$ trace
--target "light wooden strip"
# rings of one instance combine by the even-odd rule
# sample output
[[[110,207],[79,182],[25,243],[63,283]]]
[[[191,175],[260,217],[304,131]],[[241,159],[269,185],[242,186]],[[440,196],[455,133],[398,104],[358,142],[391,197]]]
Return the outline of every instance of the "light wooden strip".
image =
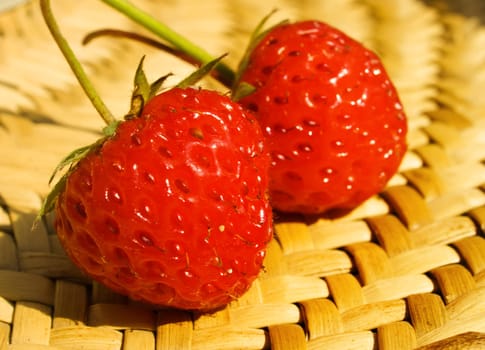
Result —
[[[366,285],[380,279],[389,278],[393,273],[392,266],[389,262],[388,256],[380,246],[372,242],[365,242],[348,246],[345,248],[352,257],[359,276],[360,280],[363,285]]]
[[[79,280],[87,280],[87,278],[72,262],[65,254],[60,254],[41,252],[32,252],[26,251],[24,252],[19,252],[19,264],[22,271],[46,276],[54,278],[69,278]]]
[[[0,297],[0,322],[11,323],[13,319],[14,307],[14,305],[3,297]]]
[[[15,308],[11,338],[11,343],[16,344],[22,344],[26,343],[31,344],[40,344],[47,345],[50,343],[51,317],[51,307],[43,304],[22,301],[16,303]]]
[[[371,304],[365,304],[348,310],[342,313],[342,320],[345,331],[360,331],[373,329],[385,324],[404,320],[406,313],[406,304],[404,300],[394,300],[392,301],[383,301]]]
[[[281,245],[284,254],[290,254],[296,252],[312,250],[314,249],[314,246],[311,234],[310,233],[306,224],[302,222],[286,222],[282,223],[275,223],[275,233],[278,241]]]
[[[314,251],[295,253],[284,257],[287,268],[288,274],[294,275],[313,276],[326,276],[349,272],[352,267],[352,261],[346,253],[339,250],[316,250]]]
[[[476,208],[471,210],[467,213],[469,217],[470,217],[480,230],[485,231],[485,206],[481,206],[483,207]]]
[[[49,345],[31,344],[11,344],[13,345],[9,345],[8,350],[64,350],[67,348],[65,347],[61,347]]]
[[[259,305],[250,305],[230,309],[230,313],[231,321],[234,326],[245,328],[259,328],[272,325],[298,323],[302,319],[297,305],[291,304],[276,304],[266,303]]]
[[[418,294],[409,296],[407,300],[408,302],[408,308],[409,316],[414,327],[418,338],[423,336],[427,333],[444,325],[447,321],[447,312],[439,295],[429,293],[427,294]]]
[[[222,308],[224,309],[213,311],[194,311],[193,314],[194,330],[200,329],[218,327],[222,327],[230,324],[230,316],[229,307]]]
[[[447,304],[456,299],[460,296],[475,289],[476,288],[476,284],[470,272],[464,267],[458,264],[446,265],[431,271],[431,273],[436,281],[437,284],[446,304]]]
[[[485,336],[483,333],[477,332],[468,331],[463,333],[450,336],[449,338],[445,338],[441,340],[433,341],[433,342],[420,347],[419,346],[419,350],[442,350],[465,349],[482,349],[485,345]]]
[[[449,166],[453,163],[448,154],[442,147],[435,144],[426,144],[419,147],[414,150],[423,160],[423,165],[430,166],[428,167],[438,169],[440,168]]]
[[[403,172],[410,169],[414,169],[423,166],[423,161],[420,157],[414,150],[410,149],[410,145],[408,145],[408,150],[405,154],[398,169],[398,174],[396,175],[400,175],[399,173]],[[404,182],[406,182],[405,178],[403,177]],[[412,131],[409,132],[412,133]],[[389,183],[388,186],[389,188]]]
[[[2,202],[7,203],[9,207],[16,208],[29,208],[36,212],[38,211],[42,204],[42,200],[39,195],[47,193],[49,188],[46,182],[32,175],[32,172],[27,171],[12,172],[12,168],[7,168],[0,163],[0,173],[2,173],[2,177],[0,177],[0,193],[2,193]]]
[[[49,252],[50,250],[48,237],[48,233],[45,228],[41,223],[34,225],[34,222],[39,212],[33,212],[30,210],[11,208],[10,211],[10,218],[12,222],[12,226],[18,250],[20,251]]]
[[[329,276],[325,278],[327,282],[330,292],[332,298],[341,313],[348,310],[361,305],[364,303],[364,298],[362,293],[362,289],[357,278],[353,275],[347,273],[333,276]]]
[[[263,298],[261,290],[260,281],[268,276],[272,275],[267,275],[263,273],[259,278],[255,280],[247,292],[237,299],[231,302],[228,307],[234,307],[236,308],[242,306],[252,305],[259,304],[263,303]]]
[[[156,326],[156,316],[153,310],[147,308],[145,309],[138,305],[108,304],[93,304],[88,307],[87,324],[92,327],[106,327],[114,329],[133,329],[154,331]]]
[[[0,349],[3,350],[7,350],[10,338],[10,325],[2,322],[0,322]]]
[[[95,281],[92,282],[92,287],[90,299],[90,304],[103,303],[109,303],[126,304],[128,298],[125,296],[119,294],[99,283]]]
[[[0,269],[17,270],[18,268],[18,263],[17,256],[16,245],[12,236],[12,235],[8,234],[4,232],[0,231]]]
[[[340,350],[344,349],[349,350],[371,350],[375,349],[376,342],[374,334],[370,331],[363,331],[359,332],[345,332],[345,333],[328,336],[321,337],[308,341],[308,350],[318,350],[322,349],[335,350]]]
[[[314,299],[301,302],[304,322],[306,328],[310,339],[315,339],[324,336],[341,333],[343,332],[343,326],[341,316],[335,305],[330,300],[323,298],[319,299]]]
[[[482,311],[481,313],[469,318],[462,320],[451,320],[441,327],[432,330],[421,336],[417,340],[418,346],[424,346],[433,343],[433,342],[444,341],[453,337],[469,332],[485,333],[485,322],[482,321],[485,319],[485,312]],[[483,338],[481,343],[478,343],[479,347],[476,349],[484,348],[481,346],[483,343]],[[463,345],[466,350],[466,342]],[[442,349],[440,344],[438,349]],[[461,347],[458,347],[459,350]]]
[[[8,300],[17,301],[29,301],[43,303],[49,305],[53,305],[54,299],[54,284],[50,279],[37,275],[18,271],[0,270],[0,295]]]
[[[86,319],[86,309],[88,301],[87,294],[87,290],[86,286],[65,280],[57,280],[56,283],[54,310],[53,321],[52,328],[58,328],[85,325]]]
[[[155,349],[155,338],[153,332],[148,331],[128,329],[124,331],[122,349],[125,350],[151,350]]]
[[[268,334],[262,329],[249,328],[237,326],[228,326],[226,327],[219,327],[200,329],[195,330],[193,340],[190,349],[195,350],[217,349],[222,350],[230,350],[242,348],[246,350],[256,350],[268,348],[270,343]]]
[[[177,348],[182,350],[186,349],[190,350],[194,338],[193,331],[193,325],[190,313],[184,311],[174,310],[163,310],[158,313],[158,318],[156,328],[156,340],[155,344],[157,349],[168,349]]]
[[[1,230],[5,231],[10,229],[11,227],[11,223],[7,212],[6,209],[1,206],[0,207],[0,230]],[[3,204],[4,204],[2,199],[0,197],[0,203]]]
[[[304,300],[327,297],[329,293],[325,281],[317,277],[294,275],[285,275],[271,278],[265,278],[260,280],[260,285],[262,297],[264,302],[273,304],[284,303],[292,303]]]
[[[380,280],[363,287],[362,291],[364,298],[367,303],[373,303],[381,301],[388,301],[395,300],[406,297],[413,294],[424,293],[428,293],[434,291],[434,285],[432,280],[428,277],[421,274],[415,275],[406,275]]]
[[[444,188],[449,192],[456,192],[469,189],[475,187],[477,187],[485,183],[485,165],[478,162],[465,162],[467,163],[462,163],[446,168],[440,169],[439,175]]]
[[[42,203],[41,199],[37,193],[28,187],[11,182],[9,183],[3,182],[3,172],[0,178],[0,193],[2,193],[1,201],[9,208],[20,210],[25,210],[37,213]],[[12,224],[10,214],[8,219]],[[0,172],[2,171],[2,167],[0,165]]]
[[[415,349],[417,341],[416,340],[416,335],[413,327],[407,322],[400,321],[391,323],[378,327],[377,332],[377,340],[378,348],[382,350],[390,350],[394,349],[407,350]]]
[[[445,191],[443,183],[441,178],[433,169],[422,167],[423,168],[418,168],[407,171],[403,174],[409,182],[411,184],[415,187],[424,198],[426,202],[439,196],[443,192]]]
[[[83,350],[87,349],[94,350],[120,350],[122,343],[122,333],[118,331],[107,328],[99,327],[84,327],[80,326],[78,327],[55,328],[51,330],[50,339],[50,345],[53,345],[63,349],[68,348],[74,350]]]
[[[410,238],[409,231],[404,226],[401,221],[397,219],[394,215],[384,215],[376,217],[368,218],[367,222],[378,241],[380,246],[384,249],[388,256],[393,256],[411,249],[413,248],[413,244]]]
[[[371,232],[367,224],[361,220],[338,222],[330,222],[323,220],[319,220],[314,223],[309,225],[308,229],[311,234],[314,245],[316,249],[330,249],[348,245],[360,242],[366,242],[371,240]]]
[[[472,236],[461,240],[454,243],[454,244],[459,251],[468,266],[473,274],[475,274],[485,270],[485,238],[478,236]]]
[[[390,258],[394,271],[395,275],[411,275],[424,273],[438,267],[446,265],[460,262],[460,256],[452,247],[436,245],[435,246],[431,246],[419,248],[406,252]]]
[[[459,131],[455,128],[451,126],[444,123],[438,122],[434,122],[428,126],[423,129],[428,133],[428,134],[433,141],[438,144],[444,147],[445,149],[449,147],[453,148],[460,144],[460,136]]]
[[[407,186],[398,186],[394,187],[391,187],[385,190],[382,195],[390,205],[399,217],[410,231],[415,230],[432,222],[433,218],[426,204],[421,196],[413,189]]]
[[[275,350],[305,350],[307,349],[305,336],[304,331],[299,325],[291,324],[284,325],[270,326],[268,330],[271,344],[271,348]]]
[[[450,217],[440,220],[436,220],[431,224],[409,233],[409,236],[414,246],[418,247],[436,245],[445,245],[476,234],[476,226],[470,218],[463,216],[456,216],[454,217]]]
[[[485,309],[485,287],[481,286],[483,287],[478,287],[470,291],[459,296],[450,302],[446,307],[448,314],[450,318],[458,321],[461,320],[463,321],[467,319],[483,313]]]

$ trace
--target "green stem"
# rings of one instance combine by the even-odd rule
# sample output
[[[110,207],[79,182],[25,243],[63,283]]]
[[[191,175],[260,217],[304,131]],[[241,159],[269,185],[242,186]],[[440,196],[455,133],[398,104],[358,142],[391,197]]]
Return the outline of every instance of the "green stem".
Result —
[[[119,11],[154,34],[171,44],[176,48],[194,59],[201,64],[207,64],[216,58],[184,37],[177,33],[161,22],[145,12],[125,0],[102,0],[103,2]],[[235,78],[235,74],[233,70],[223,63],[219,63],[215,68],[219,76],[221,82],[231,88]]]
[[[97,92],[68,43],[63,36],[53,15],[50,5],[50,0],[40,0],[40,5],[44,19],[53,37],[67,61],[84,91],[93,105],[108,126],[117,121],[104,103]]]

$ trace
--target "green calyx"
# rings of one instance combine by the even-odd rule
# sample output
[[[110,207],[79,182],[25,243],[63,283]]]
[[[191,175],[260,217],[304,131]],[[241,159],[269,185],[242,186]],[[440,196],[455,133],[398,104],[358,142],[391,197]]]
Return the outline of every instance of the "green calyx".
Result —
[[[277,10],[273,10],[260,21],[252,33],[247,47],[243,56],[240,61],[236,72],[232,86],[232,98],[234,101],[238,101],[244,97],[252,93],[255,89],[253,86],[245,82],[241,82],[241,77],[247,67],[249,63],[250,57],[252,52],[260,42],[266,35],[267,33],[276,27],[284,24],[288,22],[287,20],[282,21],[276,24],[265,29],[265,26],[270,18]]]

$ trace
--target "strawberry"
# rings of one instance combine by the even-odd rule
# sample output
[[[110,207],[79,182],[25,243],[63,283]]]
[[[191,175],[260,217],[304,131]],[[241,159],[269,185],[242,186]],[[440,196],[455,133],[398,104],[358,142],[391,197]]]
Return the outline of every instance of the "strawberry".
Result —
[[[260,40],[253,44],[240,68],[239,87],[251,85],[254,91],[238,100],[244,107],[254,112],[265,134],[272,161],[270,172],[270,193],[273,206],[280,211],[312,214],[352,209],[383,189],[389,180],[395,173],[406,151],[406,118],[397,92],[378,57],[372,52],[339,30],[319,21],[303,21],[278,25],[260,35]]]
[[[219,62],[220,58],[209,62],[171,89],[158,93],[167,75],[149,85],[142,68],[143,58],[137,70],[130,110],[123,120],[115,119],[100,99],[75,56],[60,32],[50,9],[49,0],[41,0],[41,9],[49,29],[76,76],[94,105],[107,124],[103,137],[93,144],[74,151],[63,160],[54,173],[69,165],[68,170],[46,198],[39,217],[55,209],[54,225],[60,242],[73,262],[91,278],[130,298],[152,304],[183,309],[210,310],[221,307],[245,293],[261,271],[267,243],[272,239],[272,212],[267,194],[270,159],[265,147],[261,128],[250,114],[225,94],[191,87]]]
[[[72,260],[91,277],[115,290],[132,298],[156,304],[188,309],[212,309],[225,304],[243,294],[260,272],[267,244],[271,237],[271,210],[266,197],[269,158],[264,151],[262,134],[257,123],[249,117],[241,107],[218,93],[205,90],[174,88],[154,97],[145,107],[139,117],[121,123],[114,134],[77,163],[67,178],[65,186],[57,201],[55,227],[61,243]]]

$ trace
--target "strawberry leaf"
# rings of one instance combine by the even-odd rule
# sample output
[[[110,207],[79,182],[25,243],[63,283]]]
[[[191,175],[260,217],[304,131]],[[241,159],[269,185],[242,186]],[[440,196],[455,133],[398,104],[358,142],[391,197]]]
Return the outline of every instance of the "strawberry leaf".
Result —
[[[70,153],[58,164],[50,178],[48,183],[50,185],[58,173],[68,166],[68,170],[53,187],[44,200],[37,217],[37,220],[43,217],[53,209],[58,196],[64,189],[67,179],[75,165],[76,164],[89,153],[100,146],[106,140],[105,136],[92,144],[78,148]]]
[[[184,88],[195,85],[197,83],[203,78],[211,72],[215,67],[227,54],[225,54],[209,62],[202,66],[194,72],[177,84],[176,86],[180,88]]]
[[[121,122],[120,120],[116,120],[116,121],[110,123],[105,127],[104,127],[102,131],[103,135],[107,137],[112,136],[115,132],[117,128]]]
[[[70,153],[64,158],[61,161],[54,170],[54,171],[50,178],[48,183],[51,184],[56,175],[63,169],[67,166],[72,167],[72,165],[76,163],[86,155],[93,147],[96,143],[91,145],[81,147],[75,150]]]
[[[149,100],[155,96],[161,89],[162,86],[166,79],[172,75],[171,73],[161,77],[154,82],[150,85],[150,90],[148,100]]]
[[[135,73],[134,82],[134,88],[131,99],[130,104],[130,109],[124,118],[126,120],[138,117],[142,111],[147,102],[151,99],[158,93],[166,79],[173,74],[170,73],[158,79],[154,82],[150,84],[145,73],[143,69],[143,65],[145,56],[144,55],[141,59],[139,64]],[[117,124],[113,126],[116,129]],[[108,124],[108,131],[110,127]]]
[[[37,216],[36,221],[42,218],[48,213],[54,209],[57,198],[64,188],[68,177],[69,173],[65,173],[55,185],[45,198],[43,202],[40,210]]]
[[[249,95],[253,92],[254,92],[256,88],[252,85],[243,81],[236,86],[234,91],[232,93],[232,98],[234,101],[238,101],[244,97],[245,97]]]
[[[143,108],[145,103],[148,99],[150,95],[150,85],[143,69],[143,64],[145,57],[144,55],[140,61],[138,65],[135,73],[134,82],[134,87],[130,103],[130,109],[124,119],[131,119],[138,116]]]
[[[261,20],[252,33],[247,47],[244,54],[241,59],[239,63],[238,68],[236,72],[232,92],[233,90],[232,96],[233,100],[237,101],[241,98],[248,95],[250,93],[247,87],[240,88],[241,83],[240,80],[243,73],[248,65],[251,54],[254,49],[265,36],[271,30],[278,26],[288,23],[288,20],[281,21],[276,24],[271,26],[266,29],[263,29],[266,24],[270,18],[277,10],[273,10]]]

